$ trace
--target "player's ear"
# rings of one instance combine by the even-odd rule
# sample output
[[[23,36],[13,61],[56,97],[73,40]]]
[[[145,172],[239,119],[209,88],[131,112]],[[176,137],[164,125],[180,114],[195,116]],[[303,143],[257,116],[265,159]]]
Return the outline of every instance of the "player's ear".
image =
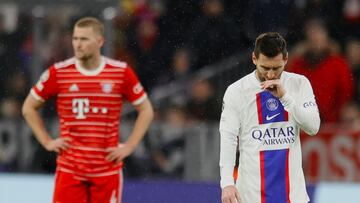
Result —
[[[285,56],[283,56],[284,63],[286,64],[288,60],[288,51]]]
[[[98,38],[98,42],[100,47],[104,47],[103,46],[105,42],[105,38],[101,36],[101,37]]]
[[[254,52],[252,52],[252,60],[254,65],[256,66],[257,64],[257,60],[256,56]]]

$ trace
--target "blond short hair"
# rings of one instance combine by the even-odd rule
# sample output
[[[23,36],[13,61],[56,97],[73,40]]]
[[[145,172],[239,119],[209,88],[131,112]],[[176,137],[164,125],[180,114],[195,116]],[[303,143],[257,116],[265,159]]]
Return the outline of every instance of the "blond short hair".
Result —
[[[92,17],[85,17],[80,19],[76,22],[74,27],[92,27],[94,31],[102,36],[104,36],[104,26],[102,22],[96,18]]]

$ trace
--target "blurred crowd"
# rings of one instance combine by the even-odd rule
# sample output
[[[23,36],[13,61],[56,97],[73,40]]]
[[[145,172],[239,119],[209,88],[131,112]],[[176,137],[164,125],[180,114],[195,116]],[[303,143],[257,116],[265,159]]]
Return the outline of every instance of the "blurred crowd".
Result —
[[[286,70],[306,75],[312,84],[319,108],[323,124],[335,123],[349,129],[360,130],[360,0],[255,0],[249,1],[227,0],[123,0],[118,2],[117,13],[112,20],[112,57],[127,62],[134,68],[151,97],[158,86],[168,86],[175,82],[186,88],[164,104],[156,106],[156,119],[145,140],[144,148],[146,156],[131,157],[127,160],[128,174],[139,178],[147,174],[155,174],[162,177],[183,177],[185,139],[187,128],[201,122],[217,123],[220,118],[222,90],[207,77],[193,77],[194,73],[237,53],[246,53],[253,48],[253,42],[259,33],[267,31],[278,31],[288,40],[289,58]],[[62,7],[55,11],[47,12],[44,17],[44,28],[40,45],[41,49],[35,52],[33,39],[34,17],[28,11],[19,9],[11,20],[4,11],[0,18],[0,116],[2,120],[22,121],[20,107],[34,80],[31,73],[34,67],[34,53],[39,53],[44,67],[35,67],[43,70],[56,61],[60,61],[72,56],[71,37],[71,27],[76,19],[82,16],[95,13]],[[54,168],[54,155],[48,155],[39,148],[39,159],[45,162],[41,167],[34,167],[32,171],[51,172]],[[7,144],[7,135],[1,134],[0,139],[0,170],[18,170],[4,154],[1,147]],[[55,116],[54,109],[49,108],[45,113],[51,118]],[[242,55],[250,59],[251,55]],[[100,14],[94,15],[101,18]],[[226,85],[234,81],[228,81]]]

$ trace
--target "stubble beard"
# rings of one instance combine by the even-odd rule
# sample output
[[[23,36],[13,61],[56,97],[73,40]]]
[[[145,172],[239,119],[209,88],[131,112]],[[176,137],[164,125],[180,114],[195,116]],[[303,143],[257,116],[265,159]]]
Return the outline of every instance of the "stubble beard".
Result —
[[[84,62],[85,63],[91,59],[92,58],[94,57],[90,54],[82,54],[79,56],[80,55],[75,55],[76,58],[80,61]]]

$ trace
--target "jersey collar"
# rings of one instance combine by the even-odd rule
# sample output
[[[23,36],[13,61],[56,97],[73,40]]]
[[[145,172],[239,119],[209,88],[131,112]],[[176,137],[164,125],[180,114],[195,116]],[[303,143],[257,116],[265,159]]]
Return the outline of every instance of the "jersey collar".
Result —
[[[80,64],[79,60],[76,59],[75,64],[77,70],[84,75],[89,76],[93,76],[97,75],[104,69],[105,65],[105,61],[103,57],[101,57],[101,61],[99,65],[96,69],[92,70],[90,70],[83,68]]]

